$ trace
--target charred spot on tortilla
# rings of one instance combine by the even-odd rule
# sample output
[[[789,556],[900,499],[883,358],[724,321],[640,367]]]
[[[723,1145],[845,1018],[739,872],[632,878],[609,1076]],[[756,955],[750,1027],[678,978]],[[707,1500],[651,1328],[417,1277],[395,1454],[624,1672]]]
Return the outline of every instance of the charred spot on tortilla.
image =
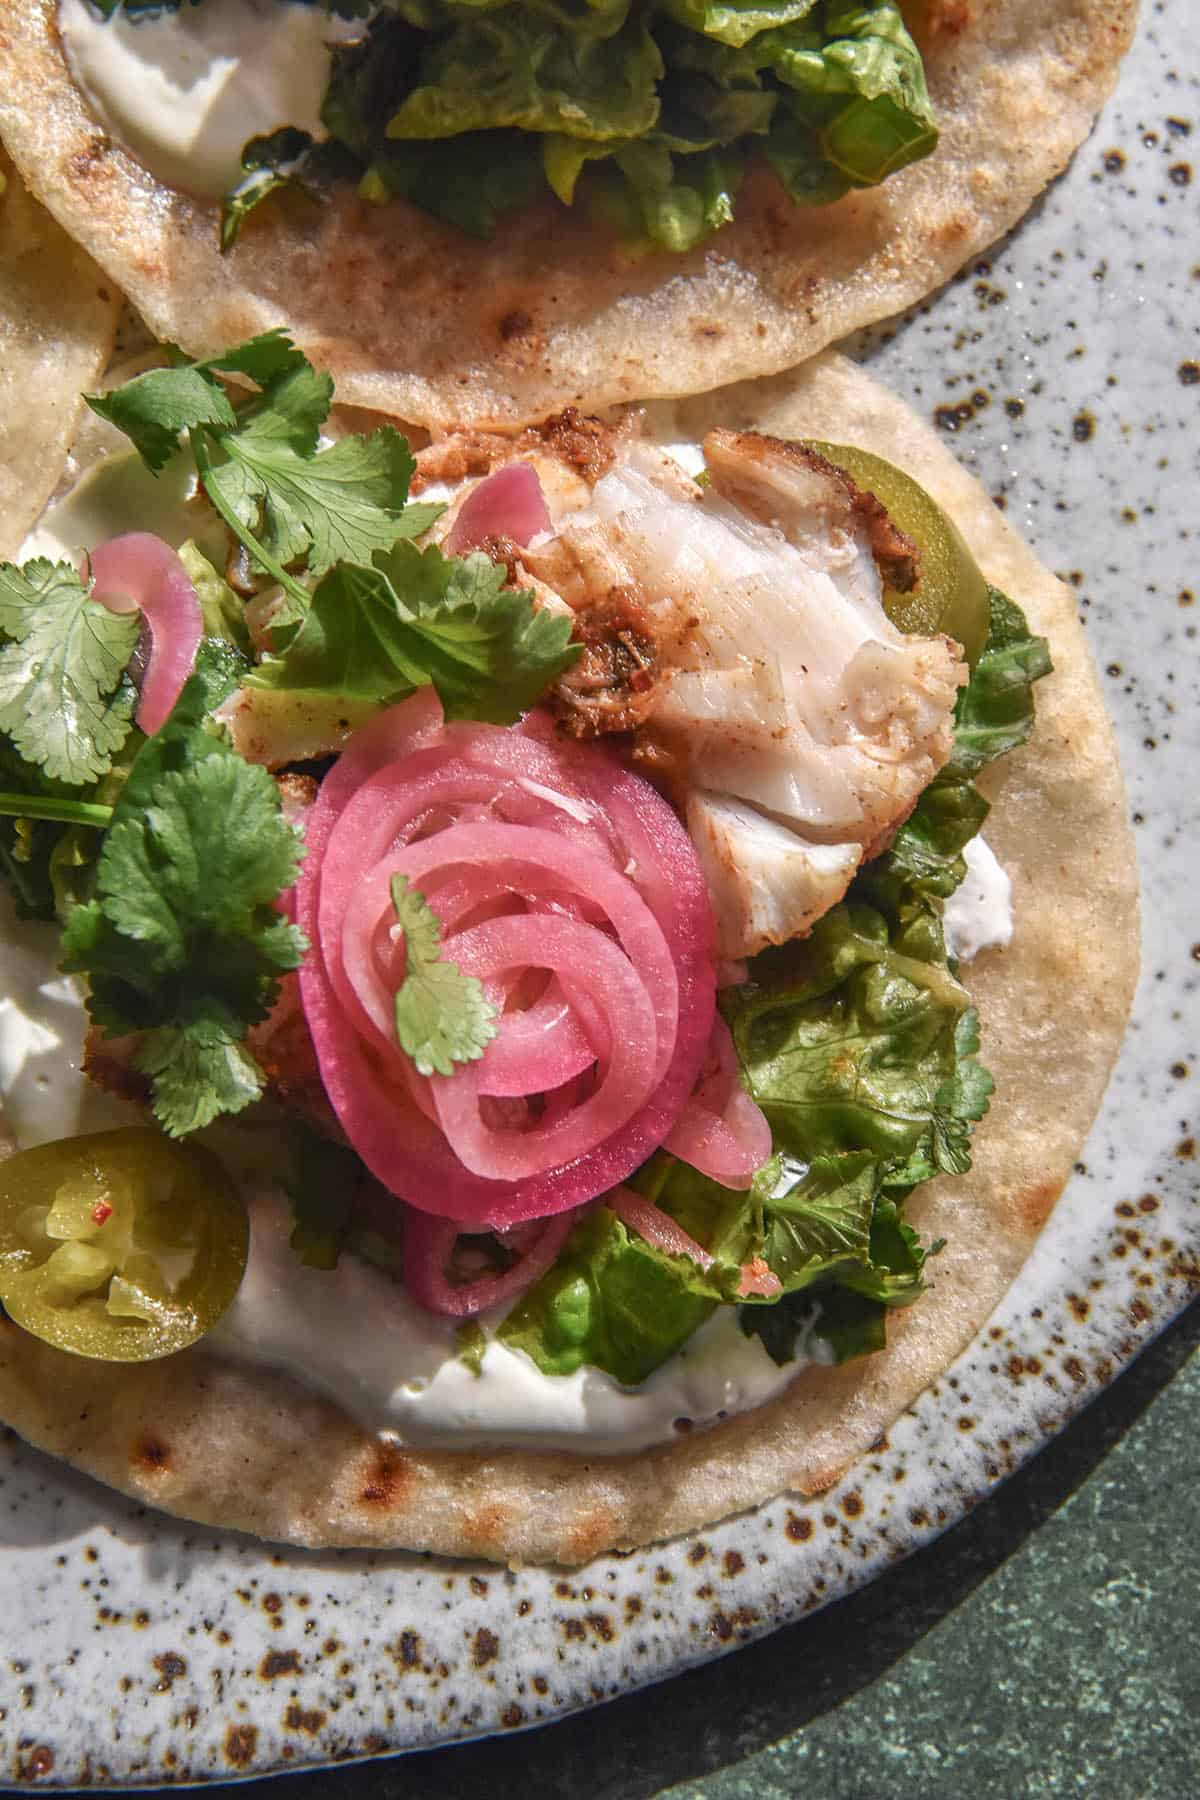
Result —
[[[405,1457],[391,1445],[381,1444],[374,1452],[363,1474],[357,1496],[359,1505],[374,1508],[393,1509],[399,1504],[410,1484],[412,1477]]]
[[[158,1477],[170,1472],[172,1465],[172,1454],[168,1443],[161,1435],[151,1430],[144,1430],[134,1442],[131,1454],[131,1462],[134,1468],[142,1474]]]

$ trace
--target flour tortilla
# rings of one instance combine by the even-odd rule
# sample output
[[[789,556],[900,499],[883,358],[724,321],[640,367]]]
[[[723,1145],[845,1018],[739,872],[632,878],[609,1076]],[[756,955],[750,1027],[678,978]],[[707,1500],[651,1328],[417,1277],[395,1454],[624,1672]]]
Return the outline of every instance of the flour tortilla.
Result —
[[[1061,1190],[1099,1104],[1125,1025],[1137,973],[1137,880],[1115,747],[1070,592],[1042,567],[940,440],[899,400],[846,360],[829,355],[790,375],[682,404],[672,428],[695,438],[715,424],[863,444],[906,467],[953,513],[987,575],[1025,607],[1033,627],[1049,636],[1056,671],[1038,686],[1038,726],[1032,742],[990,771],[988,839],[1013,877],[1017,930],[1010,950],[983,954],[965,973],[982,1015],[985,1060],[997,1079],[992,1109],[976,1134],[973,1173],[917,1189],[908,1211],[924,1238],[946,1238],[928,1295],[891,1319],[887,1351],[838,1369],[808,1368],[782,1396],[757,1411],[655,1449],[612,1458],[518,1452],[426,1452],[386,1448],[333,1407],[282,1376],[234,1367],[197,1348],[162,1362],[119,1368],[67,1356],[7,1326],[0,1330],[0,1415],[22,1435],[143,1502],[207,1523],[309,1546],[403,1547],[508,1560],[579,1563],[613,1546],[634,1546],[698,1527],[789,1489],[810,1495],[833,1483],[979,1330],[1019,1270]]]
[[[0,561],[13,558],[59,480],[78,426],[84,391],[92,386],[111,356],[120,298],[117,288],[29,195],[8,158],[0,148],[0,452]]]
[[[158,337],[204,357],[269,326],[286,325],[313,361],[334,373],[340,398],[435,428],[530,421],[564,407],[689,394],[791,367],[847,333],[920,300],[1017,221],[1086,135],[1133,34],[1137,0],[922,0],[908,9],[923,50],[943,138],[933,157],[827,208],[795,208],[765,169],[754,172],[739,199],[737,222],[690,256],[624,257],[607,231],[549,200],[504,225],[493,244],[480,244],[402,202],[377,209],[344,193],[331,208],[295,200],[252,217],[237,248],[219,256],[217,207],[163,187],[101,131],[71,79],[54,24],[55,0],[6,0],[0,19],[0,133],[37,195],[124,288]]]

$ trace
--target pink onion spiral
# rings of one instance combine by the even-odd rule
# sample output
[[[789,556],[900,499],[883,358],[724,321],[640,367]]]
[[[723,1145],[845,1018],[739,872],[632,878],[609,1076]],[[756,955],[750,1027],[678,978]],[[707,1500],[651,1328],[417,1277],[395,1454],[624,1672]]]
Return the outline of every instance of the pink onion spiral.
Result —
[[[300,976],[302,998],[327,1094],[351,1144],[384,1186],[417,1209],[476,1228],[505,1228],[572,1210],[619,1183],[667,1138],[695,1089],[713,1027],[716,964],[711,902],[690,841],[673,811],[651,786],[602,749],[562,744],[548,719],[533,713],[519,728],[444,722],[436,695],[427,688],[354,733],[320,790],[307,824],[308,851],[296,891],[296,917],[312,946]],[[404,946],[393,939],[390,882],[396,872],[406,875],[442,920],[442,954],[479,979],[498,1012],[498,1033],[481,1058],[446,1076],[421,1077],[394,1038],[394,995],[404,976]]]

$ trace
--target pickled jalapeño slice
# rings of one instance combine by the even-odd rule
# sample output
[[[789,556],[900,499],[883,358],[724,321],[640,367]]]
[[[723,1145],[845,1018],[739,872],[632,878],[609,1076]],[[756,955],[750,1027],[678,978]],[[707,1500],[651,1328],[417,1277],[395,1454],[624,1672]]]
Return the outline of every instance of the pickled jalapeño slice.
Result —
[[[155,1130],[132,1128],[71,1138],[16,1153],[0,1164],[0,1300],[12,1321],[58,1349],[106,1361],[144,1361],[168,1355],[196,1341],[218,1320],[237,1292],[248,1253],[248,1219],[241,1195],[215,1156],[198,1146],[175,1143]]]
[[[808,439],[807,446],[850,475],[860,488],[877,496],[895,524],[918,546],[921,579],[910,594],[885,589],[882,602],[889,618],[902,631],[916,635],[947,634],[962,646],[968,665],[974,667],[986,643],[990,621],[989,587],[959,529],[943,510],[912,477],[883,458],[857,447]]]

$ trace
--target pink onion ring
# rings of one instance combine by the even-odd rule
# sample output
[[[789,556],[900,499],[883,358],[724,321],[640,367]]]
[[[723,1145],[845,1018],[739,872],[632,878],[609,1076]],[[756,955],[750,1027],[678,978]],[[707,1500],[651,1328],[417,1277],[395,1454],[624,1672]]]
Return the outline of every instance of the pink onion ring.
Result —
[[[704,1070],[683,1113],[664,1141],[667,1150],[728,1188],[743,1190],[750,1186],[755,1172],[772,1154],[772,1130],[763,1112],[742,1085],[735,1047],[725,1019],[715,1016]]]
[[[621,1184],[605,1197],[605,1204],[630,1229],[657,1248],[669,1254],[686,1256],[703,1268],[709,1267],[714,1260],[710,1253],[663,1210],[629,1187]]]
[[[91,597],[118,614],[141,610],[152,643],[136,712],[136,725],[149,736],[163,726],[192,670],[203,633],[201,609],[195,588],[176,552],[162,539],[148,532],[133,532],[105,542],[90,553]]]
[[[513,460],[479,483],[465,499],[445,540],[445,548],[449,553],[461,555],[493,538],[506,538],[521,546],[527,546],[535,536],[551,528],[551,520],[537,471],[528,463]]]
[[[574,1211],[562,1213],[539,1224],[532,1241],[509,1270],[464,1283],[450,1282],[445,1268],[461,1231],[460,1224],[411,1208],[404,1218],[404,1271],[406,1288],[415,1300],[428,1311],[460,1318],[472,1317],[485,1310],[514,1302],[552,1265],[579,1215]]]

